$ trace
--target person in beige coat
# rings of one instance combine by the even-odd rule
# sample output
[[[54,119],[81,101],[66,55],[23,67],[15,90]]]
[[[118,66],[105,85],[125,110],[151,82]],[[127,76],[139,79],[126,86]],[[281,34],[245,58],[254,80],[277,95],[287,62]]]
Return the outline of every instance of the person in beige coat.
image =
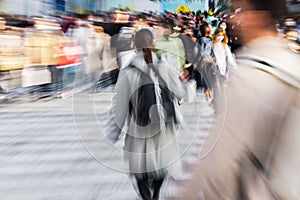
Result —
[[[175,101],[184,97],[184,90],[179,78],[179,73],[167,65],[160,62],[156,55],[152,50],[153,40],[153,34],[147,29],[142,29],[136,33],[135,37],[136,55],[132,62],[126,67],[121,69],[115,89],[115,95],[113,99],[113,103],[112,114],[113,118],[110,122],[110,124],[106,126],[109,140],[115,143],[119,138],[122,131],[127,124],[124,148],[124,153],[125,161],[128,162],[129,169],[129,173],[135,177],[137,182],[140,195],[144,199],[158,199],[159,195],[159,191],[165,177],[168,173],[168,167],[179,159],[179,151],[176,139],[176,128],[174,120],[166,118],[165,111],[161,105],[161,90],[157,86],[159,77],[163,79],[165,85],[174,96]],[[135,95],[139,87],[148,83],[145,77],[151,78],[155,86],[156,105],[150,107],[149,112],[141,113],[136,113],[135,107],[147,102],[139,102],[139,98]],[[139,119],[135,118],[141,115],[149,115],[151,122],[145,126],[138,123]],[[152,188],[150,185],[149,180],[152,180]]]
[[[299,126],[296,122],[299,118],[299,104],[300,70],[299,66],[300,56],[290,51],[285,40],[278,37],[274,29],[272,17],[277,17],[284,8],[284,1],[278,0],[261,1],[257,0],[241,0],[241,11],[239,18],[241,24],[245,47],[236,53],[238,68],[230,73],[228,86],[225,90],[226,94],[223,99],[218,98],[217,107],[224,115],[218,115],[218,124],[211,129],[205,142],[200,148],[199,161],[193,168],[192,179],[183,184],[184,190],[180,199],[231,200],[237,200],[300,199],[300,191],[299,160],[297,154],[299,150]]]
[[[104,70],[108,70],[113,68],[117,66],[112,55],[110,44],[110,40],[111,38],[108,34],[104,33],[104,31],[102,27],[98,26],[91,26],[93,29],[89,35],[87,35],[88,38],[86,47],[87,51],[87,55],[84,59],[84,72],[87,74],[98,73]],[[115,64],[115,66],[112,65]]]

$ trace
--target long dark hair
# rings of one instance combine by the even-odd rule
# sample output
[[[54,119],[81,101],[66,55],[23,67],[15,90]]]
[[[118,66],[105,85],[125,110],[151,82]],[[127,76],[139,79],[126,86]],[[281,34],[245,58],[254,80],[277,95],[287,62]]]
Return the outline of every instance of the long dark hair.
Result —
[[[152,32],[148,29],[141,29],[135,34],[134,43],[135,41],[135,46],[138,50],[142,50],[144,57],[145,60],[147,64],[152,64],[153,62],[152,56],[153,46],[153,36]]]
[[[217,28],[214,33],[213,37],[213,41],[215,44],[216,40],[216,39],[219,33],[222,33],[224,37],[223,41],[222,42],[222,43],[225,47],[228,43],[228,37],[226,33],[226,31],[225,31],[221,28]]]
[[[200,31],[201,37],[207,37],[212,39],[211,36],[211,31],[209,27],[209,24],[206,22],[200,25]]]

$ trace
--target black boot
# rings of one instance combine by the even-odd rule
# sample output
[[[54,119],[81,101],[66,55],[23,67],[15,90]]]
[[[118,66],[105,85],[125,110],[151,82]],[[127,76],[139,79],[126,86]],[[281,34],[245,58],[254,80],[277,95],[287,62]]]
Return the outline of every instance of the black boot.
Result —
[[[151,193],[149,187],[148,180],[146,179],[142,179],[136,178],[139,191],[140,195],[142,196],[143,200],[151,200]]]
[[[159,196],[160,189],[164,180],[165,179],[156,179],[158,180],[153,180],[153,184],[152,182],[154,191],[153,194],[153,198],[151,199],[155,200],[158,200]]]

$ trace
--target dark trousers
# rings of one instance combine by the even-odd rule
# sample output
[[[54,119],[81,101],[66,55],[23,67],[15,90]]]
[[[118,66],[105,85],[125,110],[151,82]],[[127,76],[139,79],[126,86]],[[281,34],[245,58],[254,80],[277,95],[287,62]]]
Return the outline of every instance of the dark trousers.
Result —
[[[199,71],[194,69],[193,65],[188,68],[187,69],[190,75],[191,79],[192,79],[196,80],[197,88],[198,90],[198,88],[202,88],[206,89],[208,88],[206,82],[205,83],[204,79],[199,72]]]
[[[158,200],[159,196],[160,189],[162,185],[164,179],[163,178],[159,179],[154,179],[152,180],[152,184],[150,184],[150,180],[146,175],[142,177],[144,178],[136,177],[138,187],[140,194],[143,199],[144,200]],[[151,194],[153,191],[153,195]]]

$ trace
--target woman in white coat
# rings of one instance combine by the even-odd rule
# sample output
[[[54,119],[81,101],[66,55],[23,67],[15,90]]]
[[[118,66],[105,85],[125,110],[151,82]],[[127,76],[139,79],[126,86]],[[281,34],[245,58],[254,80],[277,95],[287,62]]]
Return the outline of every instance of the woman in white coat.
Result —
[[[236,68],[237,66],[233,55],[231,52],[229,47],[228,46],[228,38],[226,32],[221,28],[217,28],[214,34],[213,39],[213,47],[212,49],[213,55],[216,65],[218,68],[219,76],[220,74],[223,78],[227,79],[228,75],[228,69],[231,68]]]
[[[203,75],[204,79],[207,84],[208,88],[206,96],[213,99],[213,102],[217,115],[219,107],[224,105],[224,87],[228,78],[229,73],[230,69],[234,69],[237,68],[237,63],[236,65],[235,59],[229,48],[227,44],[228,40],[226,33],[222,28],[217,28],[213,37],[213,43],[211,52],[211,56],[203,58],[200,67],[201,74]]]
[[[179,157],[178,147],[175,135],[175,125],[176,120],[167,118],[166,112],[161,103],[162,89],[157,87],[161,80],[174,96],[174,100],[183,98],[184,92],[182,85],[179,79],[179,74],[172,68],[161,63],[153,51],[153,36],[151,31],[147,29],[142,29],[136,33],[135,38],[136,56],[128,66],[120,71],[116,87],[116,93],[113,99],[113,108],[114,124],[110,128],[108,138],[115,143],[118,139],[122,129],[124,130],[124,124],[128,125],[126,132],[124,150],[125,161],[129,163],[129,171],[131,175],[134,175],[137,181],[139,192],[143,199],[158,199],[159,195],[159,191],[164,179],[168,172],[168,167],[176,161]],[[137,111],[136,108],[141,107],[143,103],[147,105],[147,100],[142,102],[136,94],[141,94],[135,92],[143,85],[147,85],[147,80],[151,80],[154,84],[154,95],[156,99],[156,104],[152,106],[149,110],[143,113]],[[138,117],[142,115],[149,116],[151,123],[140,125]],[[151,187],[149,181],[152,180]]]

